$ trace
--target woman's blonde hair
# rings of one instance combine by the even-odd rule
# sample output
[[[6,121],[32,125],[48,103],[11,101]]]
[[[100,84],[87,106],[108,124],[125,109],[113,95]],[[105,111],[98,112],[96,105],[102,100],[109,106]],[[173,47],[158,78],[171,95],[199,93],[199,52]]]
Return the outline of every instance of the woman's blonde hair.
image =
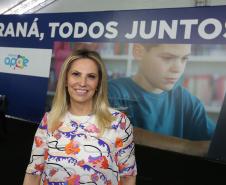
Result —
[[[70,55],[65,61],[62,67],[60,72],[55,95],[53,101],[51,110],[48,117],[48,127],[51,132],[55,130],[61,125],[60,120],[65,114],[68,110],[70,105],[70,99],[68,91],[66,86],[67,82],[67,74],[70,69],[73,62],[79,59],[86,58],[93,60],[97,64],[98,70],[99,80],[97,90],[94,95],[93,100],[93,111],[100,130],[100,134],[102,135],[105,129],[111,125],[111,123],[114,119],[112,115],[109,110],[109,104],[107,94],[107,75],[105,66],[99,54],[95,51],[91,51],[86,49],[77,50]]]

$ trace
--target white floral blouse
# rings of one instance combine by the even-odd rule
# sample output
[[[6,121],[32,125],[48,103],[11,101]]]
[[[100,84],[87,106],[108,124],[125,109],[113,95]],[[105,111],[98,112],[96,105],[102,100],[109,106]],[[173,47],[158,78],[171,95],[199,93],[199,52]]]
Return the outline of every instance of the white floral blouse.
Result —
[[[111,127],[105,131],[102,137],[97,137],[99,132],[94,115],[84,116],[75,116],[68,112],[65,116],[60,127],[52,133],[47,130],[48,114],[45,114],[36,132],[34,139],[30,161],[26,171],[26,173],[42,176],[41,184],[60,185],[77,185],[82,184],[105,185],[116,185],[120,184],[120,176],[125,176],[130,175],[135,176],[137,171],[134,153],[133,128],[125,114],[110,108],[111,113],[116,119],[112,122]]]

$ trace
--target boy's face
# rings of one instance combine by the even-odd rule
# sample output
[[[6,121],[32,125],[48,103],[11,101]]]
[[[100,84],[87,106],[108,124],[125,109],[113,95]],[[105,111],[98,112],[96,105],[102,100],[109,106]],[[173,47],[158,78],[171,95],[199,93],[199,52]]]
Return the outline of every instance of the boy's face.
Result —
[[[166,90],[171,90],[175,84],[180,78],[184,71],[188,57],[191,51],[191,45],[187,44],[162,44],[156,45],[150,48],[145,48],[145,46],[139,44],[135,44],[134,49],[134,57],[137,59],[139,68],[138,75],[146,90],[156,93],[159,93]]]

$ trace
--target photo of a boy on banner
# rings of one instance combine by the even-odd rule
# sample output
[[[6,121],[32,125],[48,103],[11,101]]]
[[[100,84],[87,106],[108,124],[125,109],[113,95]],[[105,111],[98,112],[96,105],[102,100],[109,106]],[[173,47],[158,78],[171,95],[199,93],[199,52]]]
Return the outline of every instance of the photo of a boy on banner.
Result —
[[[209,142],[215,130],[215,123],[209,118],[201,101],[182,86],[181,81],[186,65],[189,56],[191,52],[191,44],[143,44],[137,43],[133,45],[133,54],[138,66],[138,70],[134,76],[115,79],[109,81],[109,90],[108,95],[111,106],[119,109],[123,109],[135,127],[135,137],[136,143],[166,150],[169,150],[192,155],[204,156],[208,152]]]

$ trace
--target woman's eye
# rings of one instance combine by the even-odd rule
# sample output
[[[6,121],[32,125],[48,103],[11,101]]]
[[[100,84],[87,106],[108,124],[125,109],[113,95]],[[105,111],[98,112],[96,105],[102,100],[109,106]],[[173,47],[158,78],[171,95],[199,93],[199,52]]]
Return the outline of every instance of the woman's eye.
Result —
[[[95,79],[96,77],[96,75],[90,74],[87,76],[91,79]]]
[[[80,75],[81,74],[77,72],[73,72],[72,75],[76,77]]]

